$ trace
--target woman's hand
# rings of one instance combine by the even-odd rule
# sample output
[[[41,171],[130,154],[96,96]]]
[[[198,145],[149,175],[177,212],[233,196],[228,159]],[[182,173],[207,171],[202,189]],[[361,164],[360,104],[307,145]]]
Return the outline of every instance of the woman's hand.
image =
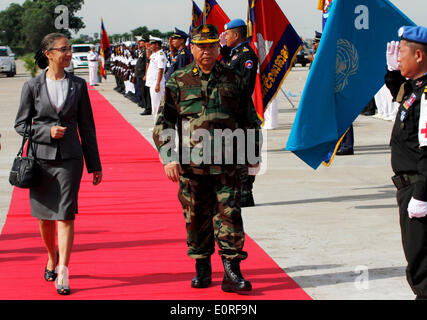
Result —
[[[101,183],[102,179],[102,172],[100,171],[96,171],[98,172],[93,172],[93,185],[99,185],[97,184]]]
[[[67,129],[66,127],[58,126],[54,126],[52,127],[51,128],[51,137],[54,139],[62,139],[64,136]]]

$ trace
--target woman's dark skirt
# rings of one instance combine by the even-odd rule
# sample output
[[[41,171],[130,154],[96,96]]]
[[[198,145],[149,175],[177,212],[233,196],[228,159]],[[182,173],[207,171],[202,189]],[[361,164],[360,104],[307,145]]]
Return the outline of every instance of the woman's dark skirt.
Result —
[[[83,171],[83,158],[78,159],[54,160],[44,160],[38,159],[42,172],[40,185],[30,189],[30,193],[31,215],[42,220],[74,220],[78,209],[78,194]]]

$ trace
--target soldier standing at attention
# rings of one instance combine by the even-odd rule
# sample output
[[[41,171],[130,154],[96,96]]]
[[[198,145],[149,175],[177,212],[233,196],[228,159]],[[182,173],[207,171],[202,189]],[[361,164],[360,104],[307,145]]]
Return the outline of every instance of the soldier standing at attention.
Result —
[[[139,99],[138,106],[145,109],[147,106],[147,99],[146,101],[147,92],[144,79],[146,71],[147,63],[147,58],[145,42],[149,40],[145,37],[142,37],[138,42],[138,58],[135,67],[136,84],[138,91],[137,89],[138,94],[137,95]]]
[[[401,233],[404,253],[408,264],[406,269],[407,281],[418,299],[427,300],[427,161],[427,27],[410,27],[399,28],[400,48],[398,42],[392,42],[387,45],[387,59],[388,71],[385,78],[387,86],[393,96],[393,100],[400,103],[391,136],[391,165],[395,175],[392,179],[397,189],[397,200],[399,207]]]
[[[98,84],[98,73],[97,75],[98,68],[98,62],[99,58],[97,53],[95,51],[95,46],[91,44],[90,48],[90,52],[89,52],[87,57],[88,63],[89,75],[90,85],[95,86],[99,85]]]
[[[247,87],[247,91],[250,98],[252,96],[255,86],[258,64],[258,59],[256,54],[250,46],[249,41],[247,41],[247,27],[245,22],[241,19],[235,19],[225,25],[225,31],[220,35],[221,53],[227,65],[242,76],[243,80]],[[241,197],[241,207],[249,207],[255,205],[252,190],[255,179],[255,175],[248,175],[248,168],[242,167],[239,174],[240,174],[242,180]],[[255,109],[251,98],[250,99],[251,106]]]
[[[221,135],[219,139],[214,133],[227,131],[235,133],[241,131],[249,136],[249,128],[258,133],[259,127],[255,110],[249,102],[249,95],[241,77],[223,64],[216,61],[219,53],[218,42],[218,32],[215,26],[207,24],[191,30],[191,50],[195,61],[182,69],[177,70],[168,80],[164,100],[161,106],[154,131],[153,138],[162,160],[167,177],[174,182],[179,182],[179,199],[182,205],[186,222],[188,253],[189,257],[196,260],[196,275],[191,282],[192,288],[206,288],[211,283],[212,273],[210,256],[215,252],[215,240],[220,248],[219,253],[222,259],[225,272],[221,290],[228,292],[248,291],[252,289],[251,283],[243,278],[240,269],[240,262],[248,257],[243,249],[245,237],[239,199],[240,179],[237,173],[237,156],[243,156],[243,163],[249,163],[249,154],[239,154],[236,148],[232,148],[232,163],[224,162],[224,156],[230,155]],[[218,162],[217,153],[210,152],[212,144],[220,144],[222,158]],[[175,151],[175,138],[173,134],[176,125],[178,126],[179,146],[179,156]],[[250,164],[254,167],[258,166],[258,160]],[[259,139],[255,138],[253,142],[257,144]]]
[[[191,63],[191,55],[188,51],[187,47],[185,46],[186,40],[188,36],[186,33],[182,31],[175,27],[174,33],[171,38],[171,44],[175,52],[175,53],[171,58],[171,66],[167,70],[165,78],[166,83],[174,71],[182,68]]]
[[[150,41],[152,53],[149,56],[149,62],[148,67],[146,73],[146,86],[150,88],[151,108],[155,123],[160,104],[164,93],[165,87],[165,72],[167,61],[166,56],[162,49],[162,40],[157,37],[152,37],[150,34]]]

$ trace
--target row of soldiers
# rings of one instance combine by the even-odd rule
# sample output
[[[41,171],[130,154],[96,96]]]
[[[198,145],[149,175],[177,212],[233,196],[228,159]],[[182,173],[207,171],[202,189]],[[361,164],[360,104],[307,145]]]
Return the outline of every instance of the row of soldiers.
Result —
[[[160,40],[159,38],[149,36],[151,38],[141,37],[136,44],[129,41],[121,44],[114,45],[112,48],[112,55],[110,59],[110,67],[111,73],[115,76],[116,84],[115,90],[131,100],[145,110],[141,115],[148,115],[152,114],[151,101],[149,89],[145,84],[148,68],[149,58],[152,52],[151,48],[151,44]],[[185,44],[188,37],[186,33],[176,28],[174,33],[169,40],[169,46],[162,45],[162,49],[167,59],[166,69],[164,73],[165,83],[173,72],[191,62],[192,58]],[[174,39],[182,39],[180,46],[174,46]]]
[[[137,71],[137,64],[142,51],[145,49],[129,41],[125,43],[113,45],[112,48],[112,54],[110,60],[110,71],[115,76],[116,86],[114,89],[140,106],[140,107],[145,108],[150,102],[149,96],[145,95],[141,93],[141,87],[139,81],[145,74],[143,74],[141,78],[141,73],[146,73],[145,72],[145,66],[146,62],[143,63],[144,68],[141,72],[140,66]]]

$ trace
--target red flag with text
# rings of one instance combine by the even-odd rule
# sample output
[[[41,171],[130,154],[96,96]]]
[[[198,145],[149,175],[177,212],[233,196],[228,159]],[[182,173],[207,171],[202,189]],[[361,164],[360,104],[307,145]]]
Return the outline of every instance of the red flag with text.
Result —
[[[278,5],[275,0],[248,0],[248,21],[252,39],[251,46],[259,57],[259,68],[253,98],[255,106],[259,118],[264,124],[264,112],[268,104],[276,95],[293,64],[294,59],[301,48],[302,41]]]

